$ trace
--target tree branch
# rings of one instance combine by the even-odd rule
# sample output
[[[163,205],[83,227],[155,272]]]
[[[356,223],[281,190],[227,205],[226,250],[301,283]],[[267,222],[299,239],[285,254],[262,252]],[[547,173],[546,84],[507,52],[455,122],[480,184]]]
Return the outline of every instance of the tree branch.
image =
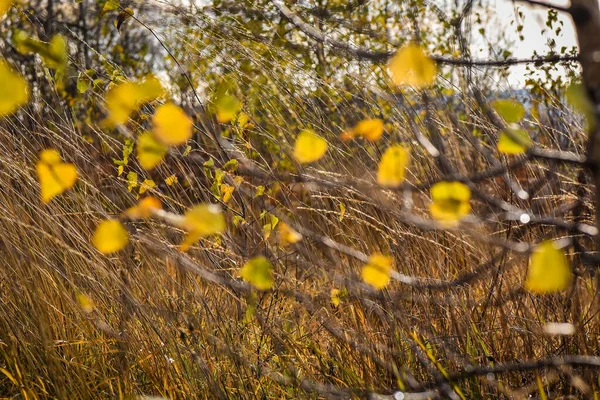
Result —
[[[383,62],[391,58],[396,52],[380,51],[375,51],[357,46],[351,43],[339,41],[328,36],[320,30],[305,22],[295,13],[286,6],[282,0],[271,0],[271,2],[283,16],[287,19],[302,32],[312,39],[359,59],[377,62]],[[579,61],[579,56],[567,56],[551,55],[545,57],[526,59],[519,59],[511,58],[504,60],[473,60],[449,58],[438,56],[431,56],[433,60],[440,64],[459,66],[474,66],[505,67],[513,65],[531,63],[545,63],[566,62]]]

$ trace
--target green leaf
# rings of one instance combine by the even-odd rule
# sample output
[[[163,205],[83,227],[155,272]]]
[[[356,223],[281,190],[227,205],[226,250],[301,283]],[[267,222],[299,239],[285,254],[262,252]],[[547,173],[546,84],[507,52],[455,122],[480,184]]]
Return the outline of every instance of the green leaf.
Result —
[[[498,114],[508,123],[516,123],[522,120],[526,112],[524,107],[522,103],[518,101],[509,99],[501,99],[493,101],[491,105]]]
[[[245,263],[240,272],[240,276],[259,290],[268,290],[273,286],[274,282],[271,263],[263,256],[259,256],[252,259]]]

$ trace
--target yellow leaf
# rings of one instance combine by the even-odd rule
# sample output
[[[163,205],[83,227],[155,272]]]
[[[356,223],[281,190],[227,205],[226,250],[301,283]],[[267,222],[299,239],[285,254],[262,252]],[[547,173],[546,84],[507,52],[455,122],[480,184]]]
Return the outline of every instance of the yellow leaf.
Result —
[[[152,196],[148,196],[139,201],[137,205],[129,208],[123,213],[126,216],[131,219],[146,219],[151,217],[156,211],[161,209],[162,207],[160,200]]]
[[[233,191],[235,190],[235,187],[227,184],[221,184],[220,186],[220,190],[222,201],[226,203],[230,201],[232,196]]]
[[[165,92],[159,80],[153,76],[150,75],[140,82],[124,82],[112,87],[106,94],[106,104],[109,115],[109,122],[114,125],[119,125],[125,123],[133,112],[137,110],[142,104],[152,101],[164,96]]]
[[[436,63],[430,58],[429,58],[417,44],[409,44],[398,51],[389,63],[388,68],[390,72],[393,84],[397,86],[407,85],[412,86],[417,89],[424,88],[432,85],[435,79],[437,72]]]
[[[345,216],[346,212],[346,207],[344,203],[339,203],[338,205],[340,210],[338,219],[341,223],[342,222]]]
[[[66,40],[63,36],[59,34],[54,36],[51,40],[48,47],[48,54],[44,57],[44,61],[45,61],[49,68],[53,68],[60,73],[64,72],[67,66],[68,60],[68,45]]]
[[[120,9],[120,0],[106,0],[103,7],[100,12],[99,17],[102,18],[106,13]]]
[[[384,124],[383,120],[379,119],[369,119],[361,121],[353,128],[354,134],[364,136],[367,140],[371,141],[375,141],[379,139],[382,135],[384,131]]]
[[[171,103],[167,103],[157,108],[152,120],[153,122],[153,131],[157,140],[168,146],[173,146],[185,143],[192,135],[192,120],[181,108]]]
[[[371,255],[367,264],[363,266],[361,276],[364,281],[376,289],[383,289],[389,282],[392,265],[392,261],[391,257],[383,255],[379,253],[375,253]]]
[[[76,299],[79,305],[84,312],[84,313],[88,314],[92,312],[93,312],[94,308],[95,308],[94,303],[90,298],[82,293],[79,293],[76,295]]]
[[[240,276],[259,290],[268,290],[274,285],[274,281],[271,263],[264,257],[260,256],[252,259],[245,263],[243,267],[240,270]]]
[[[145,179],[142,183],[139,190],[139,194],[142,194],[151,189],[155,187],[156,187],[156,183],[152,180]]]
[[[174,174],[173,174],[166,178],[165,179],[165,183],[169,186],[171,186],[178,182],[178,179],[176,175]]]
[[[62,162],[60,155],[55,149],[46,149],[40,153],[40,159],[36,165],[36,169],[41,188],[41,198],[43,203],[47,203],[56,196],[73,187],[77,179],[77,172],[76,167],[72,164]]]
[[[29,96],[29,88],[27,83],[21,75],[13,71],[8,64],[4,60],[0,59],[0,118],[12,114],[21,106],[27,103]]]
[[[286,223],[280,223],[277,228],[278,230],[279,244],[282,246],[286,246],[290,244],[296,243],[302,240],[302,235]]]
[[[0,17],[7,13],[11,6],[13,2],[13,0],[0,0]]]
[[[149,132],[145,132],[138,137],[137,148],[137,157],[140,164],[145,170],[151,170],[163,160],[167,152],[167,148],[156,140]]]
[[[218,123],[227,123],[234,119],[240,111],[242,107],[242,103],[236,98],[230,95],[226,94],[220,94],[217,98],[215,102],[216,115]]]
[[[541,294],[558,292],[567,289],[571,281],[572,276],[570,264],[564,252],[556,246],[555,241],[548,240],[541,243],[536,247],[531,255],[526,280],[524,284],[525,289],[533,293]]]
[[[93,245],[103,254],[108,254],[116,252],[122,249],[128,243],[129,237],[127,232],[121,223],[117,220],[104,220],[98,225],[92,238]]]
[[[524,129],[518,128],[513,128],[509,127],[507,132],[503,132],[500,134],[497,146],[498,151],[505,154],[513,155],[522,154],[534,144],[528,133]]]
[[[332,288],[330,292],[330,296],[331,302],[333,306],[338,307],[341,302],[341,292],[339,289],[333,288]]]
[[[381,185],[387,187],[397,187],[404,181],[406,173],[406,169],[409,163],[410,156],[409,155],[409,151],[401,145],[394,145],[387,148],[380,161],[378,167],[377,182]]]
[[[25,31],[16,31],[13,35],[13,40],[16,48],[21,54],[36,53],[41,57],[48,68],[56,69],[57,73],[62,75],[66,69],[68,61],[68,45],[66,40],[63,35],[58,34],[54,36],[49,43],[41,41],[33,37],[30,37]]]
[[[187,211],[184,215],[182,226],[189,233],[180,247],[181,251],[187,251],[191,245],[201,238],[221,233],[226,229],[225,219],[219,206],[214,204],[200,204]]]
[[[296,160],[301,163],[308,163],[316,161],[323,157],[327,150],[327,142],[311,130],[308,129],[301,132],[298,136],[295,143],[293,155]]]
[[[432,217],[442,223],[449,226],[455,225],[465,216],[469,214],[470,210],[470,204],[471,192],[467,185],[460,182],[443,182],[435,183],[430,190],[433,202],[429,207]]]
[[[137,173],[133,172],[129,172],[127,175],[127,177],[128,191],[132,192],[131,191],[138,186],[138,177]]]

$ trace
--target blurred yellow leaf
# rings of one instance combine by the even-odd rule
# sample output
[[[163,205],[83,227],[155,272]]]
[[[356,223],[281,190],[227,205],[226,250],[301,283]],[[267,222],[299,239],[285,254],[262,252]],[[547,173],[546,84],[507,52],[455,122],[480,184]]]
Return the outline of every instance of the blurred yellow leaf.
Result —
[[[12,114],[21,106],[27,103],[29,96],[29,86],[23,77],[19,74],[11,69],[9,65],[4,60],[0,59],[0,118]]]
[[[47,203],[56,196],[73,187],[77,179],[77,168],[72,164],[62,162],[60,155],[55,149],[46,149],[40,153],[40,159],[36,165],[36,169],[41,188],[41,198],[43,203]]]
[[[139,194],[142,194],[151,189],[155,187],[156,187],[156,183],[153,180],[145,179],[142,183],[139,190]]]
[[[522,120],[525,115],[526,111],[522,103],[516,100],[510,99],[498,99],[491,103],[492,108],[508,123],[516,123]]]
[[[594,111],[594,106],[586,90],[585,86],[581,83],[572,83],[567,89],[565,94],[568,102],[573,108],[575,110],[583,114],[589,127],[594,127],[595,122]]]
[[[217,98],[215,102],[216,115],[218,123],[227,123],[236,118],[242,107],[242,103],[236,98],[230,95],[226,94],[220,94]]]
[[[153,122],[153,132],[158,141],[168,146],[173,146],[185,143],[192,135],[192,120],[181,108],[176,105],[171,103],[167,103],[157,108],[152,120]]]
[[[525,129],[509,127],[507,132],[501,132],[497,145],[498,151],[504,154],[515,155],[524,153],[529,148],[533,145],[533,142]]]
[[[367,120],[363,120],[357,123],[353,130],[355,135],[359,135],[364,137],[370,141],[375,141],[379,139],[382,135],[384,131],[384,124],[383,120],[379,119],[369,119]]]
[[[122,249],[128,243],[129,237],[127,232],[121,223],[117,220],[114,220],[104,220],[98,225],[92,238],[93,245],[103,254],[108,254],[116,252]]]
[[[89,297],[82,293],[77,293],[76,298],[77,302],[83,311],[87,314],[93,312],[94,308],[95,308],[94,303]]]
[[[377,183],[386,187],[397,187],[404,181],[406,173],[406,169],[409,163],[409,152],[403,145],[394,145],[387,148],[380,161],[378,166]]]
[[[184,214],[182,226],[189,233],[180,247],[181,251],[187,251],[191,245],[201,238],[222,233],[226,227],[225,219],[219,206],[214,204],[201,204],[193,207]]]
[[[99,17],[101,18],[106,14],[111,11],[114,11],[120,9],[120,0],[106,0],[106,1],[100,12]]]
[[[259,290],[268,290],[274,285],[274,281],[271,263],[264,257],[260,256],[252,259],[245,263],[243,267],[240,270],[240,276]]]
[[[152,101],[164,96],[165,92],[159,80],[155,77],[150,75],[140,82],[124,82],[112,87],[106,94],[106,104],[109,115],[109,122],[115,125],[119,125],[125,123],[133,112],[137,110],[142,104]]]
[[[145,132],[138,137],[137,148],[137,157],[140,164],[145,170],[151,170],[163,160],[167,152],[167,148],[156,140],[150,132]]]
[[[137,205],[134,206],[127,209],[123,214],[131,219],[146,219],[152,217],[153,213],[162,208],[160,200],[153,196],[149,196],[140,200]]]
[[[316,161],[323,157],[327,150],[327,141],[322,138],[312,131],[307,129],[301,132],[298,136],[295,143],[293,155],[296,160],[301,163],[308,163]]]
[[[290,244],[296,243],[302,240],[302,235],[286,223],[279,223],[278,226],[278,232],[279,244],[282,246],[286,246]]]
[[[398,51],[396,55],[393,57],[388,66],[391,75],[392,83],[397,86],[408,85],[418,89],[427,87],[432,85],[435,80],[437,69],[435,62],[425,54],[421,47],[416,44],[409,44]]]
[[[460,182],[448,182],[445,181],[434,184],[430,190],[433,202],[429,207],[432,217],[440,222],[449,226],[455,225],[465,216],[469,214],[470,210],[470,204],[471,192],[467,185]]]
[[[375,253],[371,255],[367,264],[363,266],[361,276],[364,281],[376,289],[383,289],[389,282],[392,265],[392,261],[391,257],[383,255],[379,253]]]
[[[0,0],[0,17],[7,13],[13,2],[13,0]]]
[[[533,293],[541,294],[558,292],[567,289],[572,279],[571,267],[567,258],[563,251],[556,246],[555,242],[550,239],[539,244],[533,251],[530,258],[526,280],[524,284],[525,289]]]
[[[60,34],[55,35],[49,42],[44,42],[28,35],[25,31],[16,31],[13,36],[13,40],[16,48],[21,54],[35,53],[40,56],[48,68],[55,69],[60,76],[65,72],[68,61],[68,45],[66,39]]]

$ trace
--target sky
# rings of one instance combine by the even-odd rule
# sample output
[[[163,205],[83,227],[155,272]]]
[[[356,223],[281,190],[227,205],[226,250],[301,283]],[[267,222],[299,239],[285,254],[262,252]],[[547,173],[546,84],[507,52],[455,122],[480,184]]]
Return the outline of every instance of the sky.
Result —
[[[550,37],[555,38],[558,50],[563,46],[567,46],[569,49],[577,44],[575,31],[570,17],[564,13],[558,13],[558,19],[564,22],[563,29],[559,36],[546,34],[542,36],[541,32],[545,27],[547,12],[547,8],[536,6],[531,6],[522,2],[514,2],[510,0],[490,0],[499,20],[504,21],[505,25],[498,28],[502,29],[506,28],[505,31],[514,42],[514,46],[511,50],[516,58],[531,58],[535,49],[540,54],[546,54],[548,50],[547,41]],[[508,25],[510,20],[514,19],[516,14],[515,7],[520,8],[524,14],[524,24],[523,35],[525,40],[519,41],[515,28]],[[509,80],[511,85],[522,86],[526,70],[524,65],[512,66]],[[548,3],[565,6],[569,3],[565,1],[548,1]]]

